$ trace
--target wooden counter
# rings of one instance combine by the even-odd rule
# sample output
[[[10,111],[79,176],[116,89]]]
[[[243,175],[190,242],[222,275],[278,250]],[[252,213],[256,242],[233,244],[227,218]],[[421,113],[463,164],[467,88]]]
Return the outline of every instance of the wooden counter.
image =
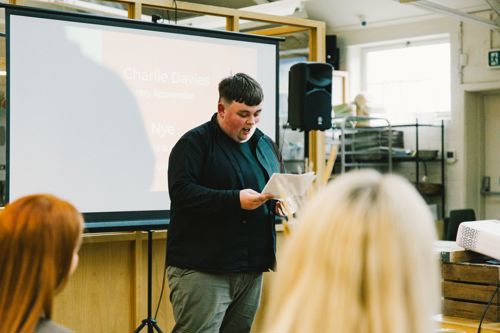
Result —
[[[132,232],[130,233],[113,233],[85,235],[80,253],[80,261],[79,266],[60,295],[56,297],[54,312],[54,317],[56,321],[80,333],[92,332],[96,333],[103,332],[132,332],[147,315],[147,232]],[[165,247],[166,231],[153,233],[153,309],[156,309],[161,285],[165,256]],[[172,311],[168,302],[168,291],[163,300],[158,316],[159,322],[164,332],[168,332],[173,325]]]
[[[54,315],[55,321],[74,330],[78,333],[121,333],[132,332],[147,316],[147,232],[131,232],[128,233],[85,234],[80,254],[80,261],[79,266],[62,292],[55,298]],[[153,274],[152,305],[153,317],[159,300],[165,262],[166,244],[166,231],[153,232]],[[157,318],[158,325],[164,333],[169,333],[174,324],[172,309],[169,300],[168,282],[166,285]],[[262,310],[268,302],[270,289],[273,281],[273,273],[265,273],[261,309],[258,313],[254,325],[253,333],[260,333],[263,319]],[[283,232],[278,232],[278,243],[282,242]],[[146,333],[148,328],[144,328],[141,332]]]
[[[147,315],[147,232],[132,232],[128,233],[85,234],[80,254],[80,265],[61,294],[56,297],[54,315],[56,321],[80,333],[123,333],[132,332]],[[157,305],[161,287],[165,259],[166,231],[153,233],[153,317]],[[468,333],[477,333],[478,320],[443,316],[435,316],[442,328],[461,330]],[[263,314],[267,306],[275,276],[273,273],[265,273],[261,305],[254,324],[253,333],[263,333]],[[172,310],[168,297],[169,293],[168,284],[166,284],[157,319],[159,325],[164,333],[169,333],[174,324]],[[481,333],[500,333],[500,322],[484,322]],[[285,237],[283,231],[278,233],[278,259]],[[278,225],[277,230],[281,231],[282,227]],[[146,333],[145,327],[141,332]]]

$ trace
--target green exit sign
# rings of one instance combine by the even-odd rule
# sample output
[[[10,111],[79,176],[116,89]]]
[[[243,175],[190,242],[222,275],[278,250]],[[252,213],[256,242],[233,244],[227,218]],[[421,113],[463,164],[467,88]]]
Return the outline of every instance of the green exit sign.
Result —
[[[500,49],[495,49],[497,50],[490,50],[488,53],[488,66],[491,68],[500,68]]]

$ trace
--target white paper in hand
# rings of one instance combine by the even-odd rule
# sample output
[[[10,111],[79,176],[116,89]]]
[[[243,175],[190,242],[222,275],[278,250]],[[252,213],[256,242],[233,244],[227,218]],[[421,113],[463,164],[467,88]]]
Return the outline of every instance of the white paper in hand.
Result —
[[[268,193],[273,194],[273,199],[285,199],[289,197],[296,197],[304,195],[311,185],[315,177],[313,172],[302,174],[289,174],[277,173],[273,174],[267,183],[261,193]]]

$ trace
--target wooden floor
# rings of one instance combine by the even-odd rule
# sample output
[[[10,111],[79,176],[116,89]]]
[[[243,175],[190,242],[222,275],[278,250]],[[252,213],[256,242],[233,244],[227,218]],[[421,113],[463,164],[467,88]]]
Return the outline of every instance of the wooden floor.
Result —
[[[474,320],[454,317],[442,316],[437,316],[437,319],[443,329],[441,333],[476,333],[480,321]],[[500,333],[500,322],[483,322],[481,330],[481,333]]]

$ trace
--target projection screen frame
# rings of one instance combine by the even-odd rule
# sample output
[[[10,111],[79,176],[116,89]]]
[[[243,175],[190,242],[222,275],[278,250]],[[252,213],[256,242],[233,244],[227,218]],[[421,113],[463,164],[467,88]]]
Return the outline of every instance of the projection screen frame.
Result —
[[[182,26],[162,24],[126,19],[99,16],[90,14],[74,13],[16,5],[0,4],[0,7],[5,8],[6,34],[7,101],[6,110],[7,123],[6,130],[6,181],[5,185],[6,203],[10,201],[10,176],[11,172],[10,163],[10,107],[10,82],[9,78],[10,72],[10,19],[12,15],[25,16],[53,20],[65,21],[105,26],[152,31],[195,36],[274,45],[275,49],[275,108],[274,112],[275,126],[275,142],[279,145],[279,42],[282,38],[271,37],[218,30],[211,30]],[[83,212],[86,232],[149,230],[158,230],[168,228],[170,210],[156,210],[154,211],[132,211],[110,212]]]

